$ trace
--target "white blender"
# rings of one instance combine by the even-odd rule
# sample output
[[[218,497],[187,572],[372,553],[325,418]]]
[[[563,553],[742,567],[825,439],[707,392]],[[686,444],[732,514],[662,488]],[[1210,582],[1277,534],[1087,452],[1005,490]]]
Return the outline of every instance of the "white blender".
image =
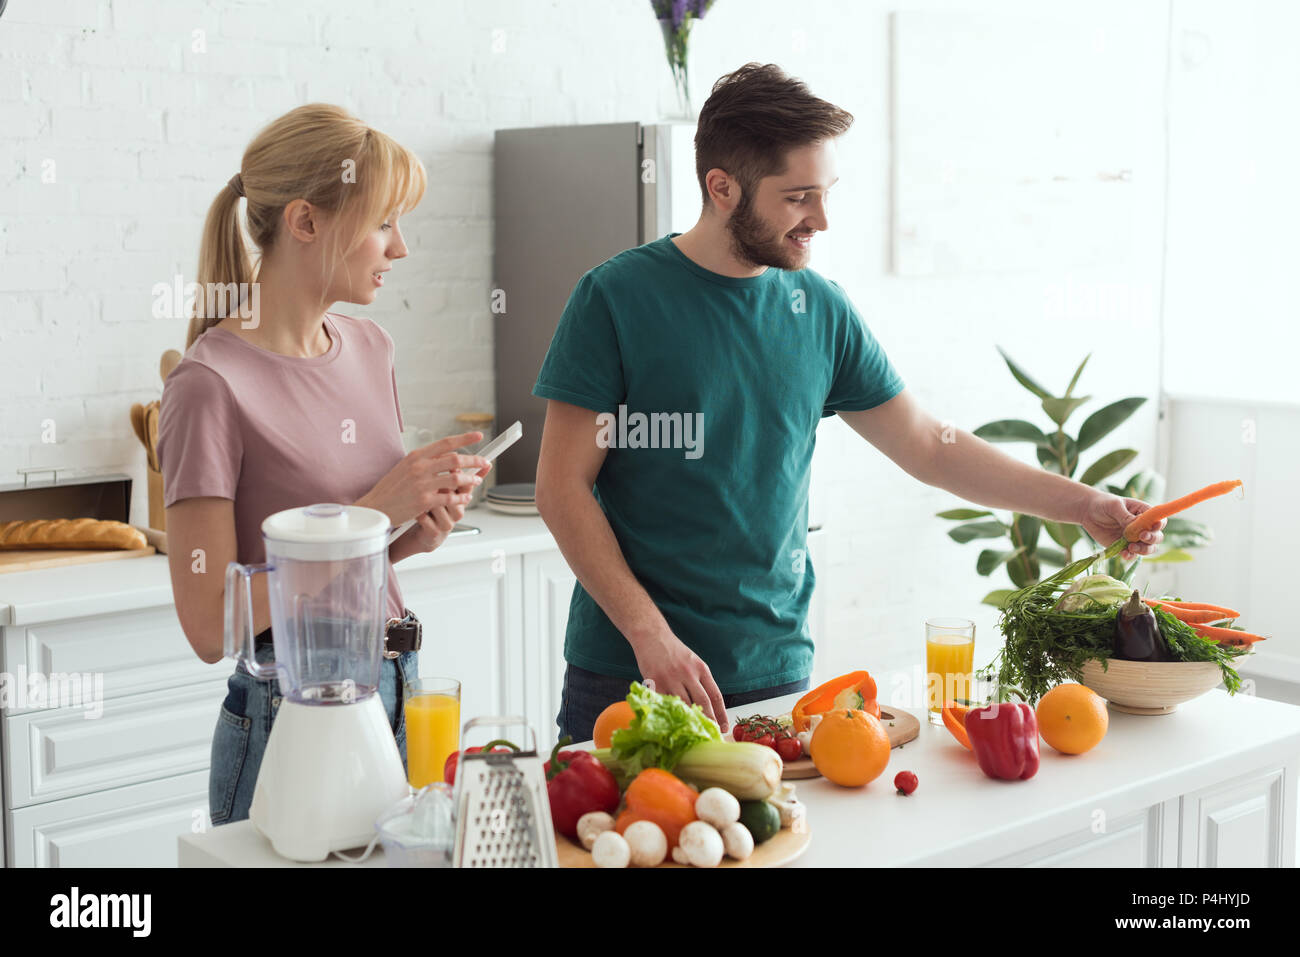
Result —
[[[278,676],[282,697],[258,775],[250,810],[251,822],[281,856],[297,861],[323,861],[331,852],[370,844],[378,815],[411,793],[398,749],[378,688],[386,620],[389,518],[382,511],[356,506],[319,504],[277,512],[262,522],[267,561],[260,565],[229,564],[226,571],[224,653],[227,658],[242,659],[251,674],[265,681]],[[267,572],[275,666],[261,666],[254,657],[251,575]]]

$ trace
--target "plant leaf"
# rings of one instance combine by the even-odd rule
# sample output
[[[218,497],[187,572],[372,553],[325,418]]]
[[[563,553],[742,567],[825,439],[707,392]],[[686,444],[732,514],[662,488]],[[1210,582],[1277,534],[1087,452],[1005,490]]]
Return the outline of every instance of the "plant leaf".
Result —
[[[1079,540],[1081,533],[1078,525],[1045,521],[1044,526],[1049,536],[1054,541],[1063,548],[1070,548]]]
[[[1052,397],[1046,390],[1019,368],[1003,349],[998,345],[998,350],[1004,359],[1011,373],[1022,386],[1041,399]]]
[[[1108,453],[1091,465],[1078,480],[1083,484],[1093,486],[1125,466],[1137,456],[1137,451],[1130,449],[1119,449]]]
[[[1041,405],[1044,411],[1058,426],[1063,424],[1078,407],[1091,399],[1091,395],[1082,397],[1060,398],[1047,397],[1042,400]]]
[[[1026,441],[1041,446],[1049,445],[1049,437],[1036,426],[1026,420],[1006,419],[988,423],[979,427],[973,434],[980,438],[990,442],[1007,442]]]
[[[1164,543],[1168,548],[1179,549],[1194,547],[1202,547],[1209,544],[1213,538],[1212,532],[1206,524],[1175,516],[1166,520],[1166,525],[1163,531],[1164,537]]]
[[[1018,555],[1025,550],[1021,547],[1012,550],[1002,551],[988,550],[982,551],[977,561],[977,572],[981,575],[987,576],[995,569],[1013,557]]]
[[[967,520],[992,515],[992,511],[961,508],[949,510],[944,512],[936,513],[937,517],[953,520]]]
[[[1155,555],[1145,557],[1144,561],[1151,562],[1184,562],[1194,560],[1194,556],[1190,553],[1180,548],[1168,548]]]
[[[1007,599],[1010,595],[1014,594],[1014,590],[1010,589],[997,589],[989,592],[982,600],[981,603],[991,605],[1000,609],[1004,607]]]
[[[1112,403],[1093,413],[1085,420],[1078,433],[1078,447],[1081,451],[1091,447],[1125,421],[1147,400],[1143,397],[1130,397]]]
[[[1040,567],[1036,554],[1027,551],[1025,555],[1014,557],[1008,560],[1007,565],[1008,574],[1015,585],[1020,588],[1028,587],[1038,582],[1040,575]]]
[[[1023,548],[1023,553],[1008,560],[1008,572],[1013,581],[1019,588],[1036,583],[1039,577],[1039,565],[1036,555],[1037,544],[1041,528],[1041,520],[1034,516],[1016,513],[1013,518],[1010,532],[1012,543]]]
[[[1036,448],[1036,454],[1042,466],[1052,471],[1061,472],[1060,460],[1054,444],[1049,448]],[[1061,473],[1071,477],[1078,465],[1078,455],[1075,440],[1067,434],[1062,434],[1064,441],[1066,455],[1068,459],[1068,468]],[[1053,435],[1048,438],[1054,443],[1057,436]]]
[[[965,543],[977,538],[998,538],[1006,534],[1008,527],[998,520],[993,521],[973,522],[957,526],[948,531],[949,536],[958,543]]]
[[[1060,549],[1040,546],[1036,551],[1037,555],[1042,562],[1063,568],[1067,563],[1065,552]]]
[[[1091,354],[1090,352],[1080,364],[1073,376],[1064,395],[1067,398],[1071,397],[1074,388],[1083,370],[1090,358]]]
[[[1133,474],[1123,488],[1115,492],[1122,496],[1137,498],[1150,503],[1156,503],[1164,500],[1165,483],[1163,477],[1156,471],[1149,469],[1143,469]]]

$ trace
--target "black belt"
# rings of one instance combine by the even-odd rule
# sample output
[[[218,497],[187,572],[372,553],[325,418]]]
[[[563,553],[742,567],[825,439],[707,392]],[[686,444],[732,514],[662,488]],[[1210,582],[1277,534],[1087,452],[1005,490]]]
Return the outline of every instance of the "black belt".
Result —
[[[405,609],[405,618],[390,618],[386,624],[385,648],[383,654],[385,658],[395,658],[402,653],[421,650],[422,642],[422,624],[410,609]],[[254,640],[255,649],[272,643],[272,629],[268,628],[256,636]]]

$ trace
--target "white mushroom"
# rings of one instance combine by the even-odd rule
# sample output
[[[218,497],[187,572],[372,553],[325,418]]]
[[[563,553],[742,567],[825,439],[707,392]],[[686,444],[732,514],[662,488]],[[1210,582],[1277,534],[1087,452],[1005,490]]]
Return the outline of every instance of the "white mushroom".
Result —
[[[585,849],[590,851],[599,835],[603,832],[613,830],[615,826],[614,818],[607,813],[597,811],[587,813],[581,816],[577,823],[577,834],[580,842]]]
[[[630,864],[636,867],[655,867],[664,861],[668,852],[667,836],[658,825],[648,819],[631,823],[625,830],[623,836],[630,850]]]
[[[679,836],[679,844],[690,864],[697,867],[715,867],[720,863],[724,853],[724,842],[716,828],[704,821],[698,820],[691,822],[683,827]]]
[[[795,784],[788,782],[783,782],[777,792],[767,799],[779,810],[782,829],[790,829],[796,833],[801,833],[805,830],[806,812],[806,806],[799,801],[795,795]]]
[[[592,857],[596,866],[604,868],[624,868],[628,866],[630,859],[630,849],[626,840],[614,830],[610,830],[601,833],[597,838],[592,848]]]
[[[754,849],[754,844],[752,835],[746,827],[738,822],[733,822],[725,827],[721,833],[726,855],[738,861],[746,860],[752,853]]]
[[[686,866],[690,866],[690,861],[685,852],[680,845],[675,845],[672,849],[671,855],[674,862]]]
[[[698,819],[710,824],[720,831],[728,825],[740,819],[740,807],[738,799],[721,787],[709,787],[701,793],[695,803],[695,811]]]

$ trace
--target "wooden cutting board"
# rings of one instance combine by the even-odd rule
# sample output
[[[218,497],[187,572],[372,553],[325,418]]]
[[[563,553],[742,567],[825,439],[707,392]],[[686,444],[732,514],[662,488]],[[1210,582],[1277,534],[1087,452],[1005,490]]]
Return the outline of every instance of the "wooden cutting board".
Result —
[[[914,715],[900,709],[882,707],[880,719],[889,737],[891,748],[896,748],[917,738],[920,731],[920,722]],[[815,778],[820,776],[810,757],[804,757],[796,761],[786,763],[783,769],[782,778],[792,780]]]
[[[767,841],[756,846],[750,857],[743,862],[724,857],[719,868],[768,868],[781,866],[795,860],[805,851],[810,840],[810,833],[806,830],[798,834],[789,828],[781,830]],[[558,866],[562,868],[592,868],[596,866],[589,851],[557,832],[556,837]],[[689,866],[666,860],[659,868],[680,868]]]
[[[151,545],[139,549],[96,549],[92,550],[54,549],[34,549],[0,550],[0,574],[33,570],[42,568],[143,557],[155,554],[156,549]]]

